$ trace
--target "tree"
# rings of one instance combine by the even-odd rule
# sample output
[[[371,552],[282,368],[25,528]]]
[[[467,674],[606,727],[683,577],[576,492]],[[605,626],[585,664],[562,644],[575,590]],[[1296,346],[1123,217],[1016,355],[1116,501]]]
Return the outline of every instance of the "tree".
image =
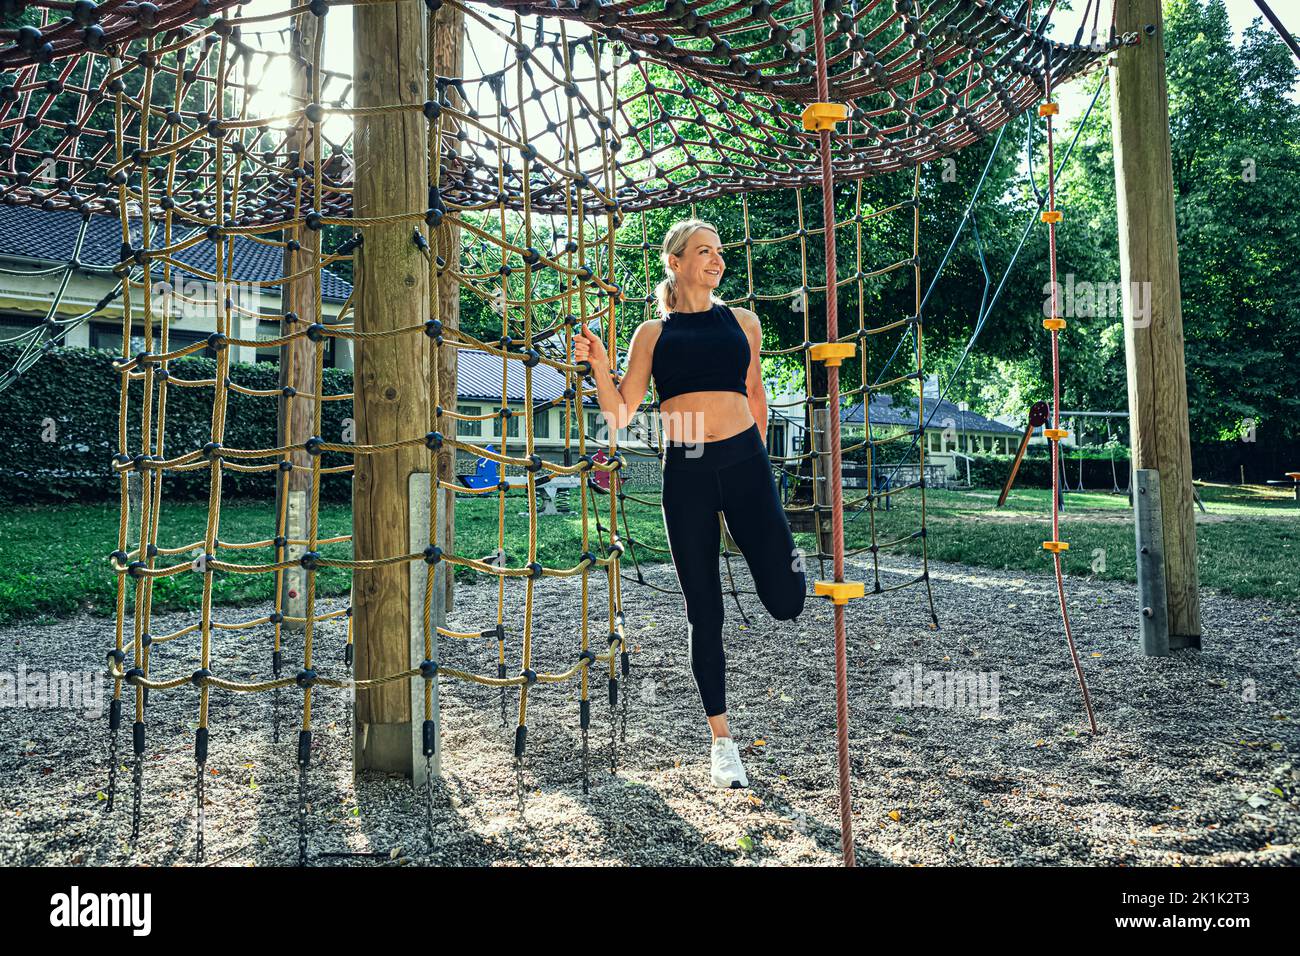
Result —
[[[1230,24],[1222,0],[1176,0],[1167,8],[1165,21],[1173,160],[1192,441],[1237,439],[1249,420],[1278,440],[1293,441],[1300,432],[1295,421],[1300,373],[1289,359],[1300,347],[1300,309],[1296,275],[1287,267],[1300,239],[1300,223],[1285,210],[1295,209],[1298,189],[1294,175],[1300,138],[1300,107],[1289,98],[1297,75],[1288,50],[1258,19],[1247,31],[1239,48],[1233,46]],[[1066,233],[1064,249],[1075,272],[1102,280],[1117,273],[1110,122],[1107,109],[1081,142],[1078,163],[1068,172],[1063,192],[1068,221],[1081,220],[1081,233]],[[1067,361],[1080,363],[1089,372],[1069,379],[1084,386],[1075,393],[1074,401],[1113,404],[1123,393],[1123,348],[1118,319],[1073,321],[1065,337]]]

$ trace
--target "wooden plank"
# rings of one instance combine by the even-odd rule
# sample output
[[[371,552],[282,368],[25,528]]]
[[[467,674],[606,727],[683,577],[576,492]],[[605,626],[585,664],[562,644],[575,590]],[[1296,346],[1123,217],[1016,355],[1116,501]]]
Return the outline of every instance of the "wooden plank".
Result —
[[[369,446],[424,435],[431,423],[430,392],[431,344],[426,336],[411,333],[357,341],[354,376],[356,443]],[[419,109],[358,115],[354,139],[356,154],[354,214],[360,218],[382,217],[426,209],[428,176],[427,123]],[[396,3],[360,5],[354,9],[355,79],[356,106],[362,108],[424,103],[428,73],[424,5],[413,0]],[[368,226],[356,257],[354,298],[356,330],[370,333],[423,324],[429,300],[429,267],[412,236],[425,225],[407,221]],[[411,473],[428,470],[428,450],[422,445],[357,456],[353,485],[354,552],[358,561],[406,554],[410,505],[408,485]],[[356,571],[353,584],[355,665],[358,680],[407,670],[410,652],[410,577],[405,563]],[[412,774],[410,695],[406,682],[399,681],[357,694],[358,767]]]
[[[1111,72],[1115,165],[1133,467],[1157,471],[1160,477],[1166,590],[1171,646],[1200,646],[1201,631],[1185,363],[1161,12],[1159,0],[1117,0],[1116,23],[1119,33],[1137,32],[1142,44],[1119,49]],[[1138,304],[1150,306],[1145,317],[1134,312]],[[1154,36],[1143,32],[1148,24],[1155,26]]]

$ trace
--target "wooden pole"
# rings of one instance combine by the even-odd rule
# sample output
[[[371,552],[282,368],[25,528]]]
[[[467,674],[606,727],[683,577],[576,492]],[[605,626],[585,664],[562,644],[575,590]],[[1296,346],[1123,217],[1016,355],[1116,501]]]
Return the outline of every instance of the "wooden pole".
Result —
[[[289,539],[307,539],[306,518],[312,482],[310,457],[301,447],[312,434],[313,406],[311,399],[283,396],[279,397],[278,444],[299,446],[290,456],[294,468],[277,483],[276,516],[283,516],[282,534]],[[282,285],[281,335],[287,335],[318,322],[315,267],[320,261],[321,233],[299,225],[284,232],[286,244],[282,259],[282,274],[288,276],[314,269]],[[313,82],[311,71],[321,27],[320,18],[308,12],[293,18],[289,46],[295,66],[290,93],[293,108],[301,108],[313,101]],[[300,395],[310,395],[314,390],[315,344],[303,335],[280,348],[279,387],[292,388]],[[281,587],[281,607],[286,615],[301,618],[306,612],[306,571],[297,567],[283,571]],[[304,116],[286,134],[287,155],[297,156],[300,167],[312,158],[312,125]],[[283,557],[297,560],[305,551],[303,545],[286,547]],[[302,632],[302,622],[286,622],[283,628]],[[342,436],[327,436],[329,441],[340,441]],[[299,218],[310,209],[298,209]]]
[[[436,77],[460,77],[463,72],[464,40],[464,8],[443,4],[429,20],[430,76],[428,88],[430,98],[437,98]],[[459,328],[459,281],[449,270],[439,269],[435,261],[434,282],[438,299],[438,317],[445,328]],[[437,351],[437,370],[440,402],[444,408],[454,411],[458,392],[458,349],[440,347]],[[460,254],[460,226],[449,216],[443,220],[432,238],[433,253],[454,269]],[[440,513],[442,531],[448,552],[455,552],[455,514],[456,492],[443,489]],[[461,126],[455,118],[445,115],[441,118],[442,144],[440,149],[430,149],[430,156],[459,155],[460,143],[456,136]],[[438,455],[435,463],[438,479],[456,484],[456,449],[448,448]],[[449,613],[454,607],[454,573],[446,573],[445,606]],[[447,87],[446,100],[459,109],[467,108],[452,85]],[[443,432],[454,438],[456,430],[454,420],[444,419]],[[438,134],[437,124],[430,124],[430,145]],[[441,177],[445,185],[448,172],[444,167]]]
[[[1142,43],[1117,50],[1111,76],[1116,184],[1133,468],[1158,471],[1161,494],[1161,520],[1170,648],[1200,647],[1201,630],[1186,379],[1161,8],[1159,0],[1117,0],[1116,25],[1119,34],[1136,32]],[[1135,312],[1136,306],[1147,306],[1145,315]]]
[[[357,445],[373,445],[425,435],[431,422],[429,346],[423,333],[356,340],[354,382]],[[427,123],[420,109],[358,115],[355,130],[354,216],[362,218],[383,217],[427,209],[428,162]],[[421,0],[401,0],[386,4],[365,4],[354,7],[355,91],[358,108],[421,104],[426,100],[427,73],[425,7]],[[354,298],[356,331],[372,333],[422,325],[429,301],[429,267],[412,235],[426,230],[421,220],[367,226],[356,259]],[[428,470],[428,450],[421,444],[376,454],[357,455],[353,483],[353,540],[357,561],[409,554],[418,542],[410,540],[410,475]],[[410,668],[412,624],[409,564],[402,562],[355,571],[353,593],[356,677],[365,680]],[[399,680],[356,695],[355,766],[412,775],[412,719],[408,683]]]

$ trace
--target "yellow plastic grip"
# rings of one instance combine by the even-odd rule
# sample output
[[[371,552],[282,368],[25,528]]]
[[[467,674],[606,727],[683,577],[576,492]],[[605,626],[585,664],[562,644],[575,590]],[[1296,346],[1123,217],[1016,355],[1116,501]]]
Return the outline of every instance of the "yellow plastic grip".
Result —
[[[810,351],[813,361],[824,361],[828,367],[839,367],[843,359],[853,357],[856,353],[856,344],[852,341],[848,342],[819,343],[812,346]]]
[[[863,597],[865,592],[863,582],[852,582],[814,581],[814,590],[816,595],[830,597],[833,603],[837,605],[845,605],[850,599]]]
[[[1053,317],[1043,319],[1043,328],[1053,331],[1060,331],[1066,328],[1066,320],[1059,317]]]
[[[1069,546],[1068,542],[1060,541],[1043,541],[1043,549],[1056,553],[1058,553],[1069,550]]]
[[[1059,104],[1054,102],[1047,102],[1039,105],[1038,110],[1038,116],[1043,117],[1059,114]]]
[[[802,112],[801,117],[805,130],[810,131],[833,130],[837,122],[846,120],[848,116],[848,109],[845,104],[831,103],[811,103]]]
[[[1044,210],[1040,215],[1041,221],[1045,223],[1060,223],[1064,217],[1060,210]]]

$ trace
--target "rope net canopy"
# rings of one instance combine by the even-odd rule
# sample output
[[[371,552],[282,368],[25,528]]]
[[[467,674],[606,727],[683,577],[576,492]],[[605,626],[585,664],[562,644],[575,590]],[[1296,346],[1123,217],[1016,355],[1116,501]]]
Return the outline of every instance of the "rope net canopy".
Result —
[[[924,581],[925,404],[921,384],[920,165],[996,131],[1117,43],[1063,44],[986,0],[826,3],[825,82],[848,116],[828,137],[806,128],[805,113],[820,100],[808,3],[495,3],[426,2],[425,26],[454,9],[481,38],[450,71],[432,55],[425,98],[358,104],[352,78],[324,57],[331,10],[355,4],[325,0],[255,11],[219,2],[108,3],[0,0],[0,202],[113,217],[121,223],[121,256],[113,265],[123,341],[118,455],[121,515],[113,565],[118,581],[109,796],[112,805],[124,691],[134,688],[134,828],[138,830],[147,688],[199,688],[196,796],[201,810],[211,688],[250,692],[301,688],[299,823],[304,835],[313,689],[354,686],[372,700],[424,683],[425,758],[433,758],[432,687],[438,678],[472,680],[519,694],[515,757],[524,756],[528,696],[533,685],[579,680],[585,758],[591,668],[606,669],[611,705],[628,670],[620,559],[640,545],[627,530],[626,502],[656,503],[622,490],[629,455],[653,455],[586,427],[590,368],[570,361],[576,325],[599,321],[610,355],[650,310],[659,212],[738,195],[742,234],[722,237],[744,254],[744,292],[730,301],[791,309],[801,317],[802,342],[762,353],[800,366],[802,447],[772,461],[808,497],[788,510],[809,517],[824,560],[823,528],[849,508],[869,515],[875,593],[881,593],[880,551],[920,538]],[[433,370],[427,421],[403,434],[359,420],[355,436],[322,436],[322,404],[357,397],[324,391],[324,347],[333,338],[363,349],[408,348],[432,371],[447,354],[471,349],[500,364],[500,408],[486,416],[461,412]],[[327,676],[312,659],[315,626],[344,612],[317,613],[315,579],[321,569],[348,569],[356,583],[409,570],[426,567],[423,663],[361,679]],[[356,536],[319,534],[320,479],[395,454],[415,455],[435,479],[427,541],[405,553],[367,553]],[[420,321],[374,332],[350,297],[330,323],[322,312],[321,274],[397,230],[431,290]],[[839,403],[913,383],[917,391],[914,427],[861,441],[870,482],[879,446],[912,438],[914,479],[839,501]],[[400,121],[429,186],[418,207],[371,216],[355,176],[353,130]],[[544,670],[533,658],[534,603],[546,577],[581,577],[582,625],[575,657]],[[457,631],[433,620],[434,567],[460,566],[497,580],[497,619]],[[562,478],[580,483],[581,543],[569,564],[546,568],[538,557],[538,489]],[[280,311],[268,317],[225,296],[235,240],[269,246],[283,256]],[[497,556],[482,559],[439,547],[440,506],[446,495],[497,498]],[[221,539],[222,474],[263,473],[280,494],[262,540]],[[212,480],[202,540],[158,541],[166,475],[205,470]],[[857,326],[831,340],[855,343],[860,387],[840,393],[837,371],[819,385],[813,313],[838,304]],[[212,658],[213,631],[270,627],[271,678],[233,682]],[[253,620],[223,620],[213,613],[213,574],[274,575],[275,611]],[[195,572],[203,577],[197,621],[167,634],[151,633],[154,582]],[[277,402],[282,429],[258,447],[230,448],[224,437],[231,396]],[[213,419],[207,441],[181,443],[167,428],[167,394],[174,388],[211,390]],[[231,381],[231,347],[280,347],[283,388],[256,390]],[[432,656],[436,637],[497,642],[496,675],[440,668]],[[921,529],[890,541],[876,541],[876,506],[913,487],[919,490]],[[26,335],[23,363],[51,348],[87,313],[58,318],[66,278],[82,266],[74,249],[46,322]],[[208,340],[173,349],[168,340],[174,306],[203,306],[214,330]],[[506,497],[512,487],[527,487],[526,560],[509,566]],[[474,488],[441,477],[456,451],[495,463],[501,481]],[[199,634],[193,669],[153,674],[150,649]],[[794,221],[755,234],[750,210],[779,191],[793,197]],[[906,198],[883,206],[864,199],[865,178],[893,172],[910,176]],[[499,318],[499,338],[478,338],[459,328],[457,303],[482,304]],[[563,461],[539,455],[535,415],[562,409]],[[906,311],[871,322],[870,298],[888,281],[905,285]],[[798,263],[796,285],[774,288],[755,259],[783,255]],[[217,351],[215,375],[188,379],[171,363],[208,347]],[[297,676],[283,675],[282,630],[295,624],[306,634]],[[177,271],[212,282],[216,292],[195,302],[168,288]],[[591,638],[589,578],[606,580],[604,623]],[[205,240],[215,250],[208,270],[176,256]],[[305,480],[301,525],[289,523],[290,483]],[[522,377],[523,426],[511,432],[509,395]],[[490,418],[502,423],[491,450],[474,426]],[[648,416],[635,427],[662,454],[662,438]],[[506,644],[519,651],[519,671],[507,675]],[[300,614],[286,608],[287,591],[304,596]],[[356,0],[358,18],[387,0]],[[840,213],[830,182],[847,181]],[[538,399],[543,376],[564,386]],[[345,663],[353,663],[351,609]],[[836,543],[837,581],[846,552]]]
[[[544,139],[563,132],[555,122],[532,132],[535,159],[531,203],[539,211],[560,211],[585,177],[599,181],[598,131],[608,130],[614,171],[600,191],[626,213],[720,195],[813,184],[819,177],[816,134],[802,128],[801,106],[815,101],[811,14],[807,2],[709,3],[690,10],[685,3],[518,3],[506,0],[491,5],[538,16],[535,34],[501,37],[515,47],[534,101],[574,98],[581,150],[596,162],[573,162],[564,176]],[[114,103],[123,94],[123,135],[137,142],[143,114],[140,83],[151,61],[155,77],[147,113],[169,132],[146,159],[159,158],[166,142],[208,161],[184,164],[183,191],[153,190],[148,212],[182,223],[248,226],[287,219],[303,168],[267,135],[277,117],[217,117],[215,94],[254,93],[273,53],[260,50],[253,32],[274,24],[274,16],[205,19],[234,4],[217,2],[109,3],[67,3],[2,0],[6,15],[43,13],[44,22],[0,31],[0,179],[0,200],[115,215],[114,179],[138,182],[141,158],[112,153]],[[1047,38],[987,0],[830,2],[834,25],[826,37],[831,96],[850,105],[847,125],[833,136],[837,182],[903,169],[954,152],[997,130],[1041,99],[1048,68],[1056,86],[1082,71],[1119,42],[1065,44]],[[508,164],[500,183],[447,147],[441,199],[454,205],[495,204],[502,192],[510,208],[521,209],[523,164]],[[246,158],[240,169],[245,196],[232,223],[215,220],[207,203],[189,193],[212,191],[216,144]],[[310,185],[303,199],[321,214],[347,215],[351,172],[341,158],[327,174],[327,194],[317,201]],[[346,76],[324,68],[321,100],[296,107],[311,114],[347,107],[350,91]],[[474,78],[441,77],[435,103],[444,106],[449,86],[465,97],[467,81],[501,98],[508,68]],[[484,148],[525,145],[478,126],[471,106],[461,140],[476,158]],[[605,55],[600,76],[580,79],[565,65],[583,49],[596,56],[593,32],[618,48]],[[541,29],[543,18],[581,23],[573,37]],[[308,7],[316,17],[346,3],[314,0]]]

